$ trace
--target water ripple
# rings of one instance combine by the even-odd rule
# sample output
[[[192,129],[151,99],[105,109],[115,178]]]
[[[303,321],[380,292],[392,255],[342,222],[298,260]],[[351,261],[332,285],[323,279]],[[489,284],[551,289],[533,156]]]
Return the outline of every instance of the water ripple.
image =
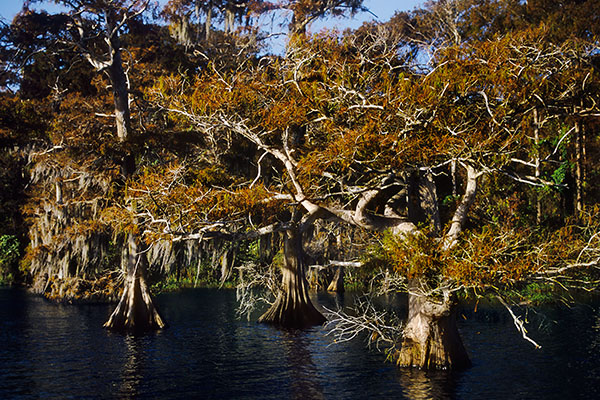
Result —
[[[474,364],[472,368],[464,372],[400,370],[385,362],[385,356],[367,350],[363,341],[331,345],[332,339],[320,328],[303,331],[285,331],[235,318],[235,293],[226,291],[192,290],[160,296],[157,301],[161,311],[170,324],[170,329],[140,337],[113,334],[100,328],[111,312],[111,306],[72,306],[56,305],[17,290],[0,289],[0,398],[21,399],[46,398],[102,399],[123,398],[177,399],[182,398],[227,399],[348,399],[352,398],[439,399],[535,399],[600,398],[600,314],[597,307],[578,307],[568,310],[548,310],[550,320],[561,323],[546,323],[543,330],[530,333],[545,347],[536,351],[518,337],[510,320],[497,310],[481,310],[476,314],[466,310],[460,328]],[[321,293],[317,299],[331,307],[351,301],[351,294],[339,299]],[[402,302],[391,298],[390,307],[402,307]]]

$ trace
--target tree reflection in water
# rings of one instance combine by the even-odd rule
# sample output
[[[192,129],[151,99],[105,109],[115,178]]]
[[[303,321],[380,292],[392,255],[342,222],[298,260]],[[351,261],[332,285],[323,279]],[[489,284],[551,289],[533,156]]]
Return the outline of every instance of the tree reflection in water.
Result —
[[[434,399],[439,400],[454,399],[456,391],[457,374],[449,371],[439,370],[426,371],[414,368],[398,368],[398,377],[402,387],[402,392],[406,399],[413,400],[427,400]]]
[[[309,348],[309,340],[305,334],[301,331],[291,330],[287,330],[282,333],[285,348],[285,352],[290,369],[289,374],[291,380],[290,385],[290,399],[324,399],[323,389],[319,381],[319,374],[316,366],[312,358]]]
[[[125,360],[120,376],[119,393],[119,398],[137,398],[140,394],[140,388],[143,377],[142,369],[143,369],[146,359],[144,350],[145,346],[141,341],[142,338],[130,335],[124,337],[126,349]]]

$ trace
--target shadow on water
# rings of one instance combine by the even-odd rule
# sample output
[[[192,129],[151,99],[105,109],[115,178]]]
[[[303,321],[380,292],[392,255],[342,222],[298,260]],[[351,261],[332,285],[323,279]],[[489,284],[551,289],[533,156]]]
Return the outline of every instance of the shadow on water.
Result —
[[[4,288],[0,288],[0,347],[9,351],[0,351],[0,398],[3,392],[8,392],[20,397],[28,397],[34,394],[34,386],[31,379],[32,360],[26,357],[16,358],[16,354],[26,354],[27,349],[28,335],[24,333],[27,325],[28,300],[26,291]],[[1,304],[8,304],[9,306],[1,306]]]
[[[288,375],[290,380],[289,387],[291,399],[324,399],[323,389],[319,381],[319,372],[313,360],[311,352],[309,349],[310,341],[304,332],[300,331],[282,331],[282,337],[285,349],[286,361],[290,368]]]

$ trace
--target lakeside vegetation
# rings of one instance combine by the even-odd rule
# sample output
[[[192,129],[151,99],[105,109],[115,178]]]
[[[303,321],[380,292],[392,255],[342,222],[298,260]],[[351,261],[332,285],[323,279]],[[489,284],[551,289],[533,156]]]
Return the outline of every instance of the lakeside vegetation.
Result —
[[[409,312],[405,325],[377,334],[399,365],[427,368],[464,368],[470,363],[455,323],[458,299],[494,298],[507,309],[523,337],[537,347],[516,310],[519,305],[569,300],[571,292],[598,290],[600,250],[599,164],[600,44],[599,1],[444,0],[428,2],[420,9],[397,12],[389,21],[365,23],[356,30],[309,32],[312,21],[330,16],[347,17],[365,9],[361,0],[202,1],[172,0],[162,9],[149,0],[56,0],[66,11],[52,15],[33,6],[44,1],[29,1],[11,23],[0,26],[2,65],[0,103],[0,284],[17,283],[56,301],[116,301],[117,306],[106,328],[137,333],[165,327],[150,294],[187,286],[236,287],[242,314],[267,299],[271,306],[259,321],[299,329],[327,321],[309,299],[309,290],[360,290],[373,294],[408,292]],[[266,16],[282,19],[287,42],[285,54],[270,54],[264,42],[270,34],[255,22]],[[379,317],[376,310],[364,309],[363,319],[338,313],[337,318],[360,331]]]

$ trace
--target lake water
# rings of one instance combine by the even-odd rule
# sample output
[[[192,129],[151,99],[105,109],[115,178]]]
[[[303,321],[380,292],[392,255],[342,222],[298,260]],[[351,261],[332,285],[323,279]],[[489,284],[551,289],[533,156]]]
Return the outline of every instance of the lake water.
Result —
[[[136,337],[113,334],[101,328],[114,307],[107,305],[58,305],[16,289],[0,289],[0,399],[60,398],[89,399],[130,398],[181,399],[195,398],[210,399],[578,399],[600,399],[600,314],[598,302],[569,309],[546,309],[546,316],[529,316],[536,327],[529,332],[543,347],[537,351],[516,333],[511,319],[501,310],[464,308],[459,326],[474,366],[462,372],[402,370],[385,361],[384,355],[366,349],[364,340],[332,345],[332,338],[326,336],[322,328],[291,332],[237,319],[235,315],[235,292],[198,289],[160,295],[156,300],[160,311],[171,326],[162,332]],[[318,303],[331,306],[336,302],[335,295],[318,294]],[[341,301],[348,303],[352,296],[347,294]]]

